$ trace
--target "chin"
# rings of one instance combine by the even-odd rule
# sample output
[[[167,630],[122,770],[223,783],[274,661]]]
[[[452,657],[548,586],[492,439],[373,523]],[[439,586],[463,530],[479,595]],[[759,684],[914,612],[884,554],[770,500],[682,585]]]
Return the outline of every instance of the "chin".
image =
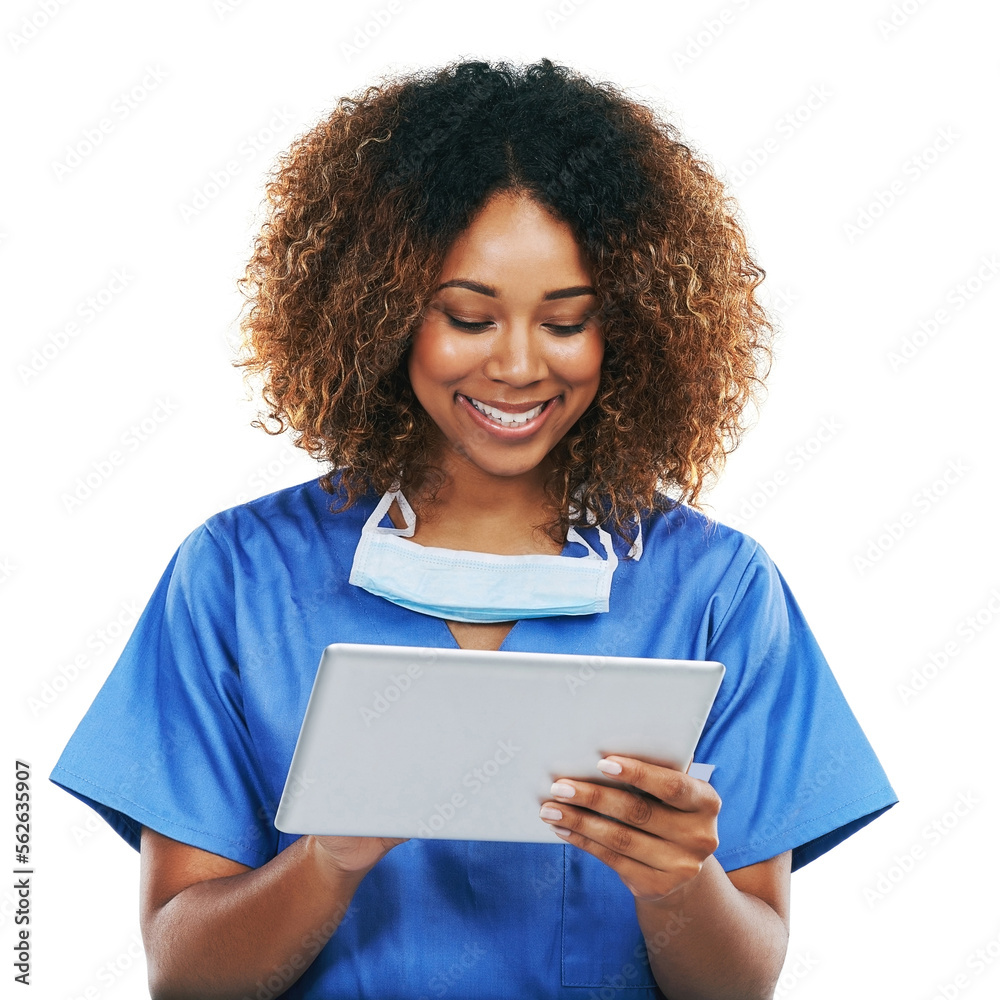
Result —
[[[471,465],[484,474],[502,479],[511,479],[529,475],[541,471],[540,466],[544,465],[545,455],[537,461],[523,461],[514,462],[498,460],[491,461],[483,456],[472,455],[467,452],[459,451],[460,455]]]

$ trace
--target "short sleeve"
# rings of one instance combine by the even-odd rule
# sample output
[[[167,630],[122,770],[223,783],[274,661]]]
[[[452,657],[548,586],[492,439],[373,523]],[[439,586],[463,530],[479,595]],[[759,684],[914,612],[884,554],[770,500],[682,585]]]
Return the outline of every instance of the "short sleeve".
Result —
[[[793,870],[820,856],[898,801],[874,752],[852,712],[782,576],[763,550],[748,539],[753,548],[732,600],[714,626],[709,639],[708,658],[722,662],[728,670],[694,759],[717,765],[710,781],[722,800],[716,858],[727,872],[793,850]]]
[[[236,648],[233,559],[204,524],[183,542],[166,569],[113,670],[63,752],[50,777],[56,783],[97,810],[126,841],[138,850],[142,825],[172,838],[255,868],[275,855],[278,838],[266,810],[253,743],[245,721]]]

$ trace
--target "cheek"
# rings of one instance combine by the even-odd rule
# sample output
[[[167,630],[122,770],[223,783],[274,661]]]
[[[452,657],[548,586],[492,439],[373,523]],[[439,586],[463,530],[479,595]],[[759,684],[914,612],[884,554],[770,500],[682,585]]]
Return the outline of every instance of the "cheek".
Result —
[[[561,367],[564,378],[581,388],[588,387],[596,391],[600,378],[604,353],[603,337],[595,336],[583,343],[574,345],[566,350],[561,359]]]
[[[435,324],[427,322],[415,334],[408,362],[408,370],[411,382],[415,389],[418,384],[447,383],[458,379],[468,372],[474,361],[466,337],[466,343],[436,328]]]

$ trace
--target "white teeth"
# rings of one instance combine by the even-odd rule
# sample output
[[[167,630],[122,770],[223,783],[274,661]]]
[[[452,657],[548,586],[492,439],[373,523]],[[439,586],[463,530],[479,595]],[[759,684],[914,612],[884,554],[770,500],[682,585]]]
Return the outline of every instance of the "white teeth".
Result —
[[[497,409],[470,397],[466,397],[477,410],[502,425],[508,427],[517,427],[525,424],[541,413],[544,403],[522,413],[510,413]]]

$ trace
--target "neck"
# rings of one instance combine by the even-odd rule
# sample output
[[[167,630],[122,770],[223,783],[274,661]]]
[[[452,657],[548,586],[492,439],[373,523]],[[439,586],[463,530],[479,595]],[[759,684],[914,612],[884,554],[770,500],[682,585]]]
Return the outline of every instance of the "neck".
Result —
[[[457,456],[453,461],[440,463],[447,477],[432,503],[418,492],[415,498],[408,497],[417,514],[417,525],[413,540],[421,544],[502,554],[558,553],[562,547],[540,527],[552,518],[552,509],[546,506],[544,487],[547,469],[539,467],[525,475],[512,477],[492,476]]]

